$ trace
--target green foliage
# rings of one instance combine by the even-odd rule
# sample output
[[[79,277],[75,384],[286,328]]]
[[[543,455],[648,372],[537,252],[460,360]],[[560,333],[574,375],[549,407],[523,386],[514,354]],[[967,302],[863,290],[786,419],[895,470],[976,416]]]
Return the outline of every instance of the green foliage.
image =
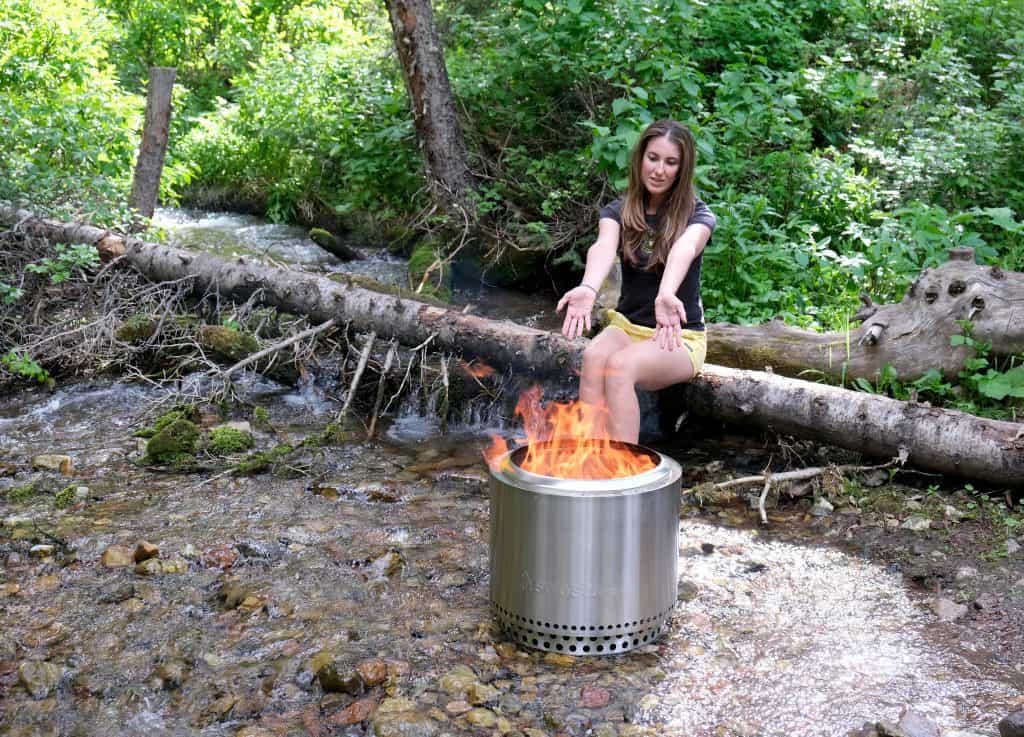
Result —
[[[38,262],[31,263],[26,266],[26,271],[43,275],[48,277],[51,283],[58,284],[65,281],[71,277],[73,270],[93,266],[99,263],[99,256],[95,248],[87,244],[70,245],[58,243],[55,248],[57,254],[56,258],[45,258]]]
[[[107,63],[106,45],[114,36],[114,28],[89,0],[0,0],[0,89],[0,151],[0,199],[22,200],[35,207],[49,207],[64,215],[84,205],[90,219],[103,222],[124,222],[128,211],[124,208],[142,100],[119,89],[113,70]]]
[[[973,324],[967,321],[959,321],[964,333],[950,337],[952,347],[966,346],[972,350],[972,356],[965,360],[963,368],[955,379],[948,380],[936,369],[929,370],[924,376],[912,382],[901,382],[892,366],[886,365],[874,382],[858,377],[853,383],[856,388],[870,393],[883,394],[904,400],[925,401],[942,406],[950,406],[963,411],[988,417],[1017,419],[1024,402],[1014,400],[1024,399],[1024,356],[1011,357],[1004,366],[994,366],[990,354],[991,344],[973,337]]]
[[[6,353],[0,356],[0,367],[14,375],[26,379],[48,385],[52,384],[52,379],[47,371],[28,355],[12,348]]]
[[[1009,0],[858,0],[739,0],[699,4],[676,0],[499,0],[434,3],[473,170],[479,179],[474,201],[490,232],[530,256],[515,266],[521,272],[543,257],[557,269],[580,268],[582,251],[593,239],[597,208],[625,186],[630,150],[643,126],[656,118],[676,117],[693,128],[698,148],[697,183],[720,223],[703,262],[708,319],[752,323],[781,315],[791,323],[817,329],[845,330],[862,290],[879,302],[898,300],[922,268],[940,263],[951,246],[973,246],[983,262],[1024,271],[1024,12]],[[0,0],[0,196],[89,212],[89,219],[122,223],[148,65],[174,64],[179,72],[164,198],[223,191],[279,220],[317,216],[412,222],[429,202],[408,105],[383,9],[367,0]],[[1018,384],[1014,366],[984,366],[959,402],[1012,401]],[[0,274],[0,301],[13,303],[31,283],[18,275]],[[947,391],[938,379],[901,390],[933,397]],[[481,271],[495,275],[509,264],[480,263]],[[45,274],[63,273],[44,262]]]

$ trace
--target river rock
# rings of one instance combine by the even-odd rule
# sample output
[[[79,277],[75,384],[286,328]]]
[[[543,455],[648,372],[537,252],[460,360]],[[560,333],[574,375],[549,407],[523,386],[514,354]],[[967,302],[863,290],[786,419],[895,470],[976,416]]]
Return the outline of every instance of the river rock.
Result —
[[[442,676],[438,683],[441,690],[456,698],[463,698],[466,694],[470,686],[477,682],[477,677],[474,671],[466,665],[457,665]]]
[[[18,670],[19,680],[34,699],[45,699],[52,691],[56,689],[64,675],[63,667],[52,663],[29,661],[21,663]]]
[[[150,559],[155,558],[159,556],[159,548],[155,545],[146,541],[141,541],[137,545],[133,555],[133,560],[137,563]]]
[[[183,660],[176,659],[160,664],[154,672],[154,676],[159,679],[161,687],[167,690],[177,689],[183,684],[186,679],[188,671],[188,666]]]
[[[452,716],[458,716],[468,712],[473,708],[470,704],[463,700],[449,701],[445,706],[445,711]]]
[[[486,729],[494,727],[498,719],[495,713],[488,709],[484,708],[475,708],[465,714],[465,718],[471,725]]]
[[[998,726],[1000,737],[1024,737],[1024,709],[1010,714],[1000,721]]]
[[[907,737],[939,737],[940,733],[939,727],[929,719],[923,715],[908,707],[906,707],[902,710],[898,724],[899,727]]]
[[[1006,551],[1008,556],[1012,556],[1019,552],[1022,546],[1015,539],[1011,538],[1006,541]]]
[[[115,545],[109,547],[102,553],[101,560],[102,565],[108,568],[125,567],[134,565],[133,550],[125,546]]]
[[[932,605],[933,610],[941,621],[952,622],[962,617],[967,613],[968,609],[966,605],[957,603],[945,597],[937,597],[934,601]]]
[[[413,704],[406,699],[388,699],[382,703],[373,721],[373,734],[377,737],[435,737],[439,732],[440,726],[438,722],[428,716],[418,713],[410,708],[398,711],[385,710],[385,705],[390,701],[402,701]]]
[[[55,550],[55,546],[50,544],[39,544],[31,546],[29,553],[32,557],[43,558],[51,556]]]
[[[609,692],[605,689],[592,685],[586,685],[582,687],[580,695],[580,705],[587,708],[603,708],[608,705],[610,698]]]
[[[834,506],[826,499],[822,497],[818,497],[815,501],[809,513],[813,516],[822,517],[830,516],[834,510]]]
[[[328,719],[328,723],[339,726],[350,726],[371,719],[376,712],[378,707],[376,699],[372,698],[366,698],[354,702],[336,713]]]
[[[388,669],[387,665],[383,660],[375,659],[361,661],[356,667],[358,673],[367,687],[373,687],[385,681],[388,675]]]
[[[930,529],[931,525],[931,520],[926,517],[918,515],[914,515],[907,518],[900,526],[900,528],[912,531],[926,531]]]
[[[466,692],[469,703],[475,706],[480,706],[491,702],[497,700],[500,694],[496,688],[482,683],[477,682],[470,685]]]
[[[555,653],[547,653],[544,657],[544,662],[548,664],[561,666],[564,667],[571,667],[576,664],[576,660],[574,657],[567,655]]]
[[[323,690],[329,693],[344,693],[356,696],[362,694],[364,690],[364,682],[358,671],[341,666],[335,663],[330,663],[320,668],[316,675]]]
[[[135,567],[136,574],[147,576],[153,576],[160,575],[163,571],[161,561],[155,558],[151,558],[138,563]]]
[[[201,564],[206,568],[217,568],[223,570],[230,568],[237,562],[239,555],[236,549],[225,545],[221,545],[203,551],[201,558]]]
[[[50,454],[43,454],[34,457],[32,460],[32,466],[34,470],[42,470],[55,471],[63,475],[69,475],[73,467],[73,461],[71,457],[66,455]]]
[[[98,602],[106,604],[119,604],[131,598],[135,595],[135,586],[133,582],[116,581],[102,589],[98,597]]]

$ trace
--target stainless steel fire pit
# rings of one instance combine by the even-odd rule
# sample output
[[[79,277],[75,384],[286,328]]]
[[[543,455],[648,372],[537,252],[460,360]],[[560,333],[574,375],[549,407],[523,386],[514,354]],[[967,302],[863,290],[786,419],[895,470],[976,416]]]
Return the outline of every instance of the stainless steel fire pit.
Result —
[[[677,598],[678,527],[681,467],[675,461],[643,447],[623,443],[635,453],[648,455],[655,467],[633,476],[603,480],[574,480],[533,474],[521,468],[527,447],[509,452],[506,463],[493,464],[490,503],[490,595],[496,616],[504,630],[522,645],[542,650],[579,655],[623,653],[659,638]]]

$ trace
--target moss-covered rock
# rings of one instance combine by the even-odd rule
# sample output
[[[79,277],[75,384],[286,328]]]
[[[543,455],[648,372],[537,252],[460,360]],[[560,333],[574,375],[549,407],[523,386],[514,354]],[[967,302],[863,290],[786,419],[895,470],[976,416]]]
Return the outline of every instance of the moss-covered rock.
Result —
[[[255,337],[250,334],[221,325],[203,325],[198,332],[197,338],[203,347],[219,355],[234,361],[240,360],[255,352],[259,349],[259,344]]]
[[[178,420],[183,419],[192,420],[194,415],[193,407],[178,407],[157,418],[153,425],[139,430],[133,434],[135,437],[146,438],[152,438],[170,424]]]
[[[61,509],[68,507],[76,501],[77,497],[77,485],[69,485],[57,493],[54,498],[53,503],[54,507]]]
[[[11,488],[6,491],[6,498],[9,503],[13,503],[25,501],[35,496],[40,493],[36,484],[34,482]]]
[[[179,418],[167,424],[147,441],[145,461],[149,463],[172,463],[183,459],[192,456],[195,452],[200,435],[200,431],[196,424],[187,419]]]
[[[430,275],[419,294],[435,298],[447,302],[451,296],[451,270],[449,266],[430,269],[440,257],[433,241],[425,241],[415,247],[410,257],[407,267],[411,285],[417,289],[423,280],[425,273],[430,270]]]
[[[207,451],[214,455],[226,455],[246,451],[254,446],[254,440],[252,434],[242,429],[225,425],[212,428],[208,436]]]
[[[116,334],[117,339],[123,342],[129,343],[133,343],[149,339],[155,334],[157,322],[151,317],[143,314],[134,314],[118,327]]]
[[[235,466],[234,471],[238,474],[255,474],[271,468],[277,463],[293,452],[294,447],[287,444],[281,444],[267,451],[253,454],[249,458]]]

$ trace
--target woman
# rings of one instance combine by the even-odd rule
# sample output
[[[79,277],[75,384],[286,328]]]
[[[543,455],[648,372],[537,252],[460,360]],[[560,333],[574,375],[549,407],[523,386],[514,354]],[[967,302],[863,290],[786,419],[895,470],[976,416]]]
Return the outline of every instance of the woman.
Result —
[[[624,196],[601,209],[598,240],[588,249],[584,276],[580,285],[565,293],[556,309],[567,311],[561,332],[572,340],[591,328],[591,314],[598,292],[621,249],[622,275],[621,297],[615,310],[609,310],[609,325],[584,349],[579,400],[606,415],[605,431],[611,439],[636,443],[641,422],[636,388],[653,391],[689,380],[701,370],[707,350],[700,289],[701,255],[715,228],[716,218],[694,192],[693,181],[696,153],[693,134],[677,121],[665,120],[652,123],[642,134],[632,153],[628,188]]]

